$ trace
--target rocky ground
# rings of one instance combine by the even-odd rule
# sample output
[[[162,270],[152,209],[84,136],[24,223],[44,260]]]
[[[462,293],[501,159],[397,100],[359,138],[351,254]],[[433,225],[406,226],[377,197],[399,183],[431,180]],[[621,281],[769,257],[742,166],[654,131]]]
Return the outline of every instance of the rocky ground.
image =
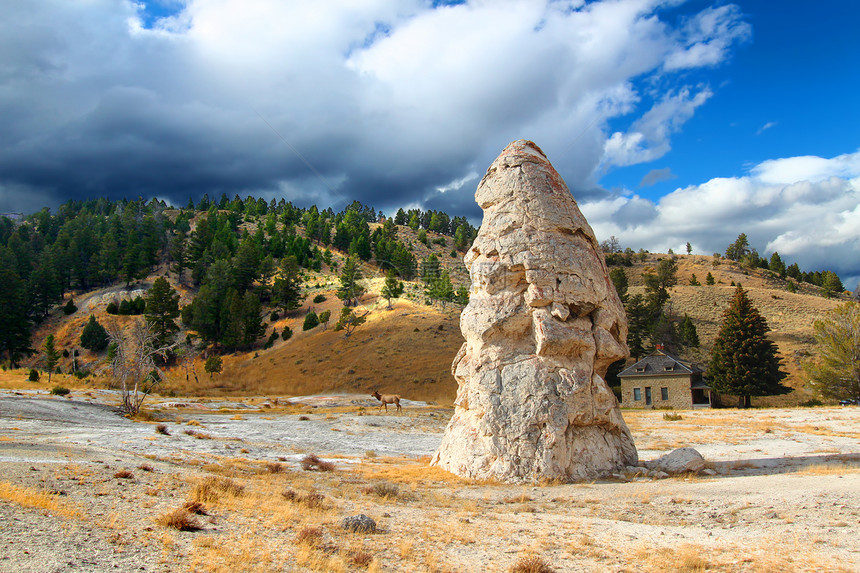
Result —
[[[441,439],[450,411],[407,401],[402,414],[380,412],[365,396],[319,396],[294,400],[266,398],[224,401],[165,400],[153,402],[152,419],[132,421],[115,413],[116,395],[100,390],[61,399],[37,392],[0,392],[0,571],[507,571],[528,558],[560,571],[860,571],[860,439],[860,408],[725,410],[623,412],[645,463],[677,447],[692,446],[702,453],[714,475],[683,475],[657,480],[630,472],[614,479],[586,483],[515,486],[459,479],[426,464]],[[377,522],[375,533],[343,530],[343,518],[364,513]],[[200,514],[174,514],[189,501],[198,501]]]

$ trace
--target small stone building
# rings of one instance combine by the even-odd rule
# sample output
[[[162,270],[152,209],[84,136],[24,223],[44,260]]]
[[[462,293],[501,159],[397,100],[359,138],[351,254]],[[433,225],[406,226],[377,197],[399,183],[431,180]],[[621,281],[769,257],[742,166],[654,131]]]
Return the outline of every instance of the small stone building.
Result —
[[[618,376],[621,381],[622,398],[621,406],[627,408],[662,408],[687,409],[711,407],[711,389],[704,381],[702,369],[691,363],[683,361],[662,349],[658,349],[621,372]]]

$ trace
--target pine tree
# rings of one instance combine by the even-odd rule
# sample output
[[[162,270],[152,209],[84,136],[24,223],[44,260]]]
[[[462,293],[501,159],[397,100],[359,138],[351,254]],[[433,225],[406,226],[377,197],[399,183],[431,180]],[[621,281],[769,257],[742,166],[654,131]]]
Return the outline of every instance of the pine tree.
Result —
[[[352,306],[357,305],[359,299],[364,293],[366,289],[358,282],[363,279],[363,274],[355,258],[350,256],[345,261],[340,277],[341,286],[337,292],[337,296],[343,301],[345,306]]]
[[[109,341],[109,337],[105,328],[96,320],[95,316],[90,315],[89,319],[82,332],[80,341],[82,347],[95,352],[99,352],[107,348]]]
[[[715,280],[711,272],[707,272],[709,273],[706,276],[706,285],[713,285],[715,284]]]
[[[52,373],[55,369],[61,355],[61,353],[56,349],[54,335],[48,335],[44,344],[43,351],[47,372],[48,370],[48,383],[50,386]]]
[[[621,268],[613,268],[610,272],[609,276],[614,286],[622,304],[626,304],[628,299],[628,278],[626,272]]]
[[[356,328],[366,322],[367,312],[360,316],[355,314],[353,310],[347,306],[344,306],[341,311],[339,319],[334,328],[335,331],[339,331],[344,330],[347,338],[353,333]]]
[[[845,291],[843,284],[837,274],[832,271],[824,271],[822,274],[821,286],[823,295],[827,298],[831,298],[835,295],[840,294]]]
[[[391,299],[400,297],[404,291],[404,286],[402,282],[397,280],[396,274],[393,270],[389,270],[386,276],[385,282],[380,295],[388,301],[388,310],[392,308],[391,303]]]
[[[303,324],[302,330],[305,331],[310,330],[314,328],[320,324],[319,317],[315,312],[311,310],[306,315]]]
[[[282,308],[285,312],[298,308],[304,298],[302,294],[302,281],[300,269],[297,260],[295,256],[289,255],[282,259],[278,275],[275,279],[272,290],[272,297],[276,304]]]
[[[20,354],[33,352],[29,349],[30,341],[30,323],[27,312],[26,289],[26,283],[20,279],[11,262],[7,265],[0,261],[0,357],[4,356],[8,358],[10,367],[14,364]]]
[[[158,277],[153,283],[152,287],[147,291],[145,298],[145,309],[144,314],[146,321],[152,324],[156,339],[156,343],[161,346],[170,344],[174,336],[179,330],[176,320],[180,315],[179,304],[180,296],[170,285],[164,277]]]
[[[708,369],[708,376],[712,387],[717,393],[739,396],[739,407],[747,407],[751,405],[750,397],[773,395],[786,393],[791,390],[780,383],[787,373],[781,371],[776,345],[766,337],[766,333],[770,330],[765,320],[751,302],[742,287],[738,286],[733,299],[723,314],[723,320],[713,347],[711,360]]]
[[[818,348],[816,359],[804,365],[811,386],[822,396],[839,399],[853,399],[860,398],[860,303],[848,302],[829,312],[824,319],[815,321],[814,326],[815,337]]]

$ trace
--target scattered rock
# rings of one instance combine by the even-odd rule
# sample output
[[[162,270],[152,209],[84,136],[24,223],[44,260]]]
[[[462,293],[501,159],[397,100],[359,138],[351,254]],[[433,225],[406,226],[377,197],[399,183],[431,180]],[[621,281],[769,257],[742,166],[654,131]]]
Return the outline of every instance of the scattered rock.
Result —
[[[649,476],[653,478],[654,479],[664,479],[670,476],[669,475],[669,474],[665,472],[661,471],[650,472]]]
[[[361,533],[372,533],[376,531],[376,522],[371,518],[364,514],[360,514],[358,515],[345,517],[341,522],[341,526],[344,530]]]
[[[697,472],[703,469],[705,465],[705,460],[698,451],[693,448],[687,447],[677,449],[649,463],[649,467],[654,470],[665,472],[669,474],[675,474],[687,472]]]
[[[705,468],[699,472],[701,474],[711,476],[717,475],[717,472],[714,470],[709,468]]]
[[[625,312],[613,287],[598,242],[567,187],[541,150],[532,142],[521,140],[511,143],[493,163],[476,190],[476,200],[485,213],[478,236],[464,259],[473,283],[469,303],[461,315],[460,325],[465,341],[451,367],[459,385],[454,414],[431,463],[461,476],[519,483],[544,479],[576,480],[605,476],[638,464],[637,451],[614,396],[603,378],[610,363],[627,356]]]

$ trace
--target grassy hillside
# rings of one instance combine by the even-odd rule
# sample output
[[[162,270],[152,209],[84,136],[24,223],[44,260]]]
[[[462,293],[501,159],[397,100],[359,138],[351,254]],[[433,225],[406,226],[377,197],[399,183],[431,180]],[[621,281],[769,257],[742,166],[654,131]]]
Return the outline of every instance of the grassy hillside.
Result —
[[[425,305],[420,281],[407,283],[407,292],[389,311],[385,300],[378,298],[384,275],[373,264],[364,265],[368,293],[361,299],[360,312],[368,312],[368,321],[349,338],[332,329],[342,305],[335,295],[338,274],[325,266],[320,273],[306,272],[307,299],[300,309],[274,322],[266,321],[268,337],[274,327],[280,334],[287,325],[295,333],[288,342],[279,338],[272,348],[224,356],[224,371],[211,377],[203,372],[203,354],[195,363],[197,378],[176,366],[161,390],[182,395],[300,395],[327,392],[369,393],[375,390],[398,393],[406,398],[451,404],[457,388],[449,367],[462,341],[458,323],[460,307],[443,308]],[[732,283],[741,283],[774,332],[771,337],[778,344],[794,393],[786,396],[754,400],[756,404],[783,405],[801,403],[813,397],[803,389],[800,362],[813,353],[812,322],[841,301],[819,297],[817,288],[801,284],[796,294],[785,291],[785,282],[762,270],[745,271],[734,263],[723,261],[716,264],[711,256],[675,255],[678,267],[678,285],[670,290],[673,311],[682,316],[687,313],[695,322],[703,346],[684,358],[705,363],[723,313],[733,293]],[[105,306],[116,297],[133,297],[144,292],[164,269],[126,290],[120,286],[86,293],[72,293],[79,310],[67,317],[58,309],[34,331],[32,347],[41,348],[48,333],[54,333],[59,349],[80,349],[79,366],[97,373],[104,358],[79,348],[79,336],[90,313],[103,323],[112,320],[128,323],[134,318],[106,315]],[[456,284],[469,284],[461,256],[451,257],[452,239],[428,231],[429,247],[417,241],[417,233],[406,227],[398,227],[398,238],[411,247],[419,262],[433,252]],[[653,270],[664,255],[654,254],[626,269],[632,294],[643,292],[641,274]],[[303,318],[310,308],[318,312],[332,310],[331,323],[302,333]],[[168,278],[181,294],[181,305],[189,304],[195,291],[177,283],[174,274]],[[30,359],[27,366],[42,367],[40,354]],[[71,357],[61,360],[62,372],[69,372]],[[708,271],[715,277],[716,285],[704,285]],[[316,294],[323,294],[327,300],[319,304],[311,302]],[[688,286],[693,273],[703,286]],[[342,265],[343,253],[334,253],[337,266]],[[444,239],[444,246],[431,242],[435,239]]]

